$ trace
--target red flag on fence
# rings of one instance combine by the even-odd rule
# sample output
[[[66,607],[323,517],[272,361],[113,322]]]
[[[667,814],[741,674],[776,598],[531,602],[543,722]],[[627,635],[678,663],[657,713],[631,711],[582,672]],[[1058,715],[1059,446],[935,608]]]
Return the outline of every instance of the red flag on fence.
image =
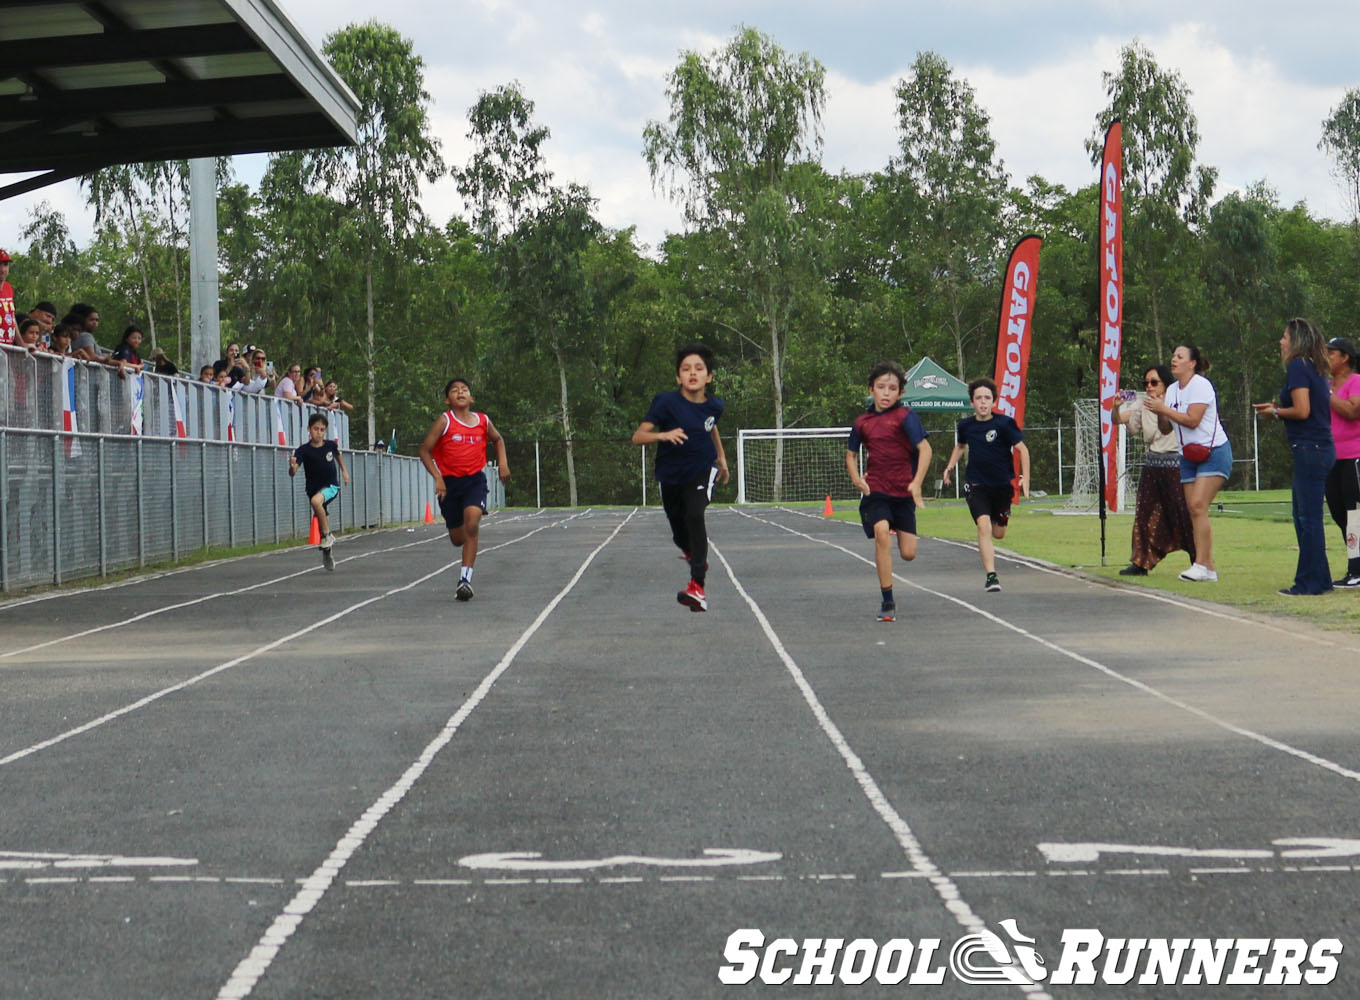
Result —
[[[1040,251],[1042,240],[1038,235],[1027,235],[1018,242],[1011,255],[1002,289],[994,377],[998,390],[995,410],[1011,417],[1023,429],[1026,397],[1027,372],[1032,340],[1032,322],[1036,302]],[[1014,454],[1013,461],[1017,478],[1020,470],[1020,457]],[[1013,481],[1016,498],[1020,495],[1018,478]]]
[[[1123,284],[1122,223],[1122,125],[1116,119],[1107,130],[1100,176],[1099,314],[1101,325],[1099,372],[1101,467],[1103,471],[1103,509],[1118,510],[1117,445],[1112,413],[1119,387],[1122,345]]]

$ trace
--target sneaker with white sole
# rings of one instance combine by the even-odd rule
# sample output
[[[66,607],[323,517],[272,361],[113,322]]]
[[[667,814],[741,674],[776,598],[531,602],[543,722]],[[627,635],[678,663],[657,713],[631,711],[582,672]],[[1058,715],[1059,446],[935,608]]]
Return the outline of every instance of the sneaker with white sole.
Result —
[[[473,588],[468,580],[460,580],[455,591],[455,596],[458,601],[463,602],[471,600],[474,595]]]
[[[333,533],[328,533],[322,537],[319,544],[323,550],[328,550],[333,547],[335,540]]]
[[[1334,587],[1341,588],[1360,588],[1360,574],[1350,574],[1340,579],[1333,581]]]
[[[990,592],[1000,592],[1002,588],[996,572],[987,573],[984,584],[985,591]]]
[[[895,622],[895,602],[887,601],[883,601],[876,619],[881,622]]]
[[[706,612],[708,608],[706,596],[703,586],[691,579],[687,588],[677,594],[677,601],[683,605],[687,605],[692,612]]]
[[[1191,567],[1179,574],[1179,579],[1190,582],[1218,582],[1217,572],[1195,562]]]

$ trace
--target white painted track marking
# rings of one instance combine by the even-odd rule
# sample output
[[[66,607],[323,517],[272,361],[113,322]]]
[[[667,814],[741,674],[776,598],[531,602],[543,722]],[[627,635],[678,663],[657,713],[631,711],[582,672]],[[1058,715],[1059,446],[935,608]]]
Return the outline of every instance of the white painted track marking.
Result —
[[[1076,662],[1092,668],[1119,682],[1190,714],[1228,732],[1238,735],[1316,766],[1353,781],[1360,782],[1360,773],[1330,760],[1220,718],[1207,711],[1161,691],[1146,683],[1127,676],[1110,667],[1040,636],[967,601],[933,589],[894,573],[894,579],[915,589],[957,605],[999,626]],[[775,527],[801,538],[835,549],[872,567],[873,561],[834,542],[812,536],[774,521],[741,512],[746,517]]]
[[[913,871],[926,878],[955,921],[968,932],[980,933],[986,930],[986,924],[963,899],[958,887],[930,858],[906,821],[894,808],[823,706],[806,677],[785,647],[760,607],[739,581],[731,565],[716,544],[710,544],[710,551],[723,566],[734,588],[746,603],[772,647],[797,686],[817,722],[842,758],[874,810],[887,825],[911,862]],[[1041,987],[1031,984],[1016,984],[1034,1000],[1049,1000],[1049,996]]]
[[[392,786],[369,807],[338,842],[329,855],[305,881],[302,888],[285,907],[246,958],[242,959],[218,995],[218,1000],[242,1000],[250,995],[281,949],[301,924],[302,920],[320,901],[350,859],[382,820],[406,795],[530,640],[583,576],[598,554],[615,539],[636,513],[634,508],[586,558],[566,584],[536,617],[430,743]],[[533,880],[500,880],[529,882]]]
[[[262,645],[241,656],[225,662],[178,683],[159,690],[121,708],[45,740],[0,758],[0,766],[10,764],[139,710],[172,694],[186,689],[299,638],[303,637],[352,613],[384,599],[410,590],[460,564],[451,562],[430,573],[424,575],[411,582],[351,605],[306,627]],[[557,525],[575,519],[580,514],[558,521],[543,525],[518,537],[481,550],[487,552],[514,544]]]

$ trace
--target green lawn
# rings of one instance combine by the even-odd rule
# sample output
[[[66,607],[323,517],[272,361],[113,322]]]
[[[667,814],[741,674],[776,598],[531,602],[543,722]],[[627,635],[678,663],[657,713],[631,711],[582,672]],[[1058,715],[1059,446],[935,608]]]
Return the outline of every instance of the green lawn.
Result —
[[[1132,515],[1109,515],[1106,524],[1106,561],[1100,565],[1100,519],[1094,515],[1062,515],[1054,512],[1062,508],[1053,498],[1031,501],[1014,507],[1010,529],[999,545],[1009,551],[1134,586],[1143,586],[1204,599],[1248,610],[1292,616],[1328,627],[1360,633],[1360,590],[1338,590],[1324,596],[1288,598],[1275,592],[1292,584],[1297,554],[1288,490],[1223,493],[1213,514],[1214,553],[1220,580],[1215,584],[1193,584],[1177,579],[1189,560],[1183,553],[1174,553],[1146,577],[1118,577],[1118,570],[1128,564]],[[977,533],[965,506],[957,501],[930,501],[917,517],[921,535],[972,541]],[[1332,577],[1340,577],[1347,564],[1341,534],[1328,516],[1326,523]],[[837,504],[837,518],[859,520],[854,503]]]

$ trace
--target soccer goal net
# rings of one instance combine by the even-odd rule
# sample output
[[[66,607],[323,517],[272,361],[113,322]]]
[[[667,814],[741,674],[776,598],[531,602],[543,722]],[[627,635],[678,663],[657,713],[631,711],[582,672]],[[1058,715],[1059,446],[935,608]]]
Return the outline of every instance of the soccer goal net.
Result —
[[[1075,512],[1096,512],[1099,506],[1100,406],[1098,399],[1082,399],[1075,402],[1075,460],[1072,490],[1064,509]],[[1144,460],[1144,445],[1141,434],[1129,434],[1126,425],[1120,424],[1116,426],[1118,488],[1117,511],[1131,512]]]
[[[737,450],[738,476],[738,503],[774,503],[821,500],[830,495],[834,499],[858,499],[859,495],[847,476],[845,464],[846,448],[850,427],[841,428],[745,429],[739,431]],[[861,453],[861,473],[864,467]]]

